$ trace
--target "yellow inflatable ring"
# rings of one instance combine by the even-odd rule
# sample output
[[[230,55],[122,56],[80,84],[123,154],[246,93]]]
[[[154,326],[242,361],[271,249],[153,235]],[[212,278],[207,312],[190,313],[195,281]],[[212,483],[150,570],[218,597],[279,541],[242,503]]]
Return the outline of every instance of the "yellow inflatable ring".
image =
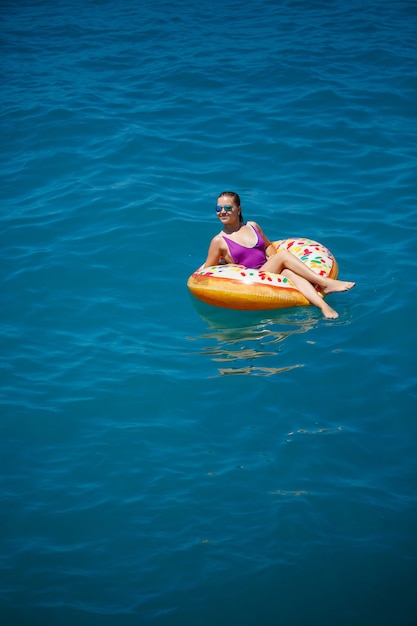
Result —
[[[261,270],[246,268],[240,265],[226,264],[197,269],[188,279],[187,285],[191,293],[198,299],[208,304],[220,307],[241,310],[267,310],[309,305],[309,301],[303,296],[289,279],[281,275]],[[332,253],[323,245],[310,239],[296,238],[291,238],[272,242],[277,250],[284,248],[288,250],[296,256],[317,274],[334,278],[338,277],[338,265]]]

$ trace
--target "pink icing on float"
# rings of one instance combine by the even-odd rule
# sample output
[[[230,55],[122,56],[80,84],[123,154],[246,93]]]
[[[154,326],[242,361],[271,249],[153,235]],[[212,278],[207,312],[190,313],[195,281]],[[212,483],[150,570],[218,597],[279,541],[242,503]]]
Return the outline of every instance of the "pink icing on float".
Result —
[[[244,267],[240,265],[226,264],[197,269],[188,279],[187,285],[191,293],[198,299],[208,304],[219,307],[242,310],[266,310],[309,305],[309,301],[303,296],[289,279],[279,274]],[[317,274],[335,279],[338,275],[338,265],[332,253],[323,245],[313,240],[300,238],[290,238],[272,242],[276,249],[285,248],[297,257]]]

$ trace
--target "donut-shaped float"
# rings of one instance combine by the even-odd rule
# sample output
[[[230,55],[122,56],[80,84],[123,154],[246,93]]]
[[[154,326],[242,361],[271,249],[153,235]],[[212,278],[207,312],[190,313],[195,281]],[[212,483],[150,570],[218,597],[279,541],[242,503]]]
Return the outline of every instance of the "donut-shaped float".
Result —
[[[279,274],[244,267],[240,265],[229,264],[198,268],[188,279],[187,284],[190,291],[197,299],[214,306],[225,308],[241,310],[268,310],[309,305],[310,303],[300,292],[289,279]],[[300,238],[289,238],[282,240],[274,241],[273,245],[277,250],[284,248],[291,252],[317,274],[333,278],[338,278],[338,265],[332,253],[323,245],[310,239]]]

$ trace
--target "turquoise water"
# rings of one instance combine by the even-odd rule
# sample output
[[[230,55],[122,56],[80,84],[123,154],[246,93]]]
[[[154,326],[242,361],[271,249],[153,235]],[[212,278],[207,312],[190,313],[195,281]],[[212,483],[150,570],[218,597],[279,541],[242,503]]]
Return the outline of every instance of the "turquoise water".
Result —
[[[1,271],[0,570],[0,615],[2,625],[85,625],[226,626],[230,625],[411,626],[417,624],[416,367],[416,187],[417,5],[413,1],[321,2],[301,0],[206,3],[120,0],[6,2],[1,3]],[[341,316],[327,321],[312,306],[265,313],[226,312],[196,303],[186,289],[187,278],[205,257],[209,241],[219,228],[214,210],[217,194],[226,188],[240,192],[245,218],[259,221],[271,239],[302,235],[325,243],[337,257],[341,277],[358,283],[353,291],[328,297]]]

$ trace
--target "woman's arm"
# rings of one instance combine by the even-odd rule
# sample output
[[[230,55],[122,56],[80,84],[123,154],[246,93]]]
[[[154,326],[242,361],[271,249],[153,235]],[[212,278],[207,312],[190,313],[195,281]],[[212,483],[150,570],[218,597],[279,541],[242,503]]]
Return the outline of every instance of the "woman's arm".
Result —
[[[212,240],[209,247],[207,258],[202,267],[208,267],[218,265],[220,260],[224,253],[223,249],[222,240],[223,238],[217,234]]]

